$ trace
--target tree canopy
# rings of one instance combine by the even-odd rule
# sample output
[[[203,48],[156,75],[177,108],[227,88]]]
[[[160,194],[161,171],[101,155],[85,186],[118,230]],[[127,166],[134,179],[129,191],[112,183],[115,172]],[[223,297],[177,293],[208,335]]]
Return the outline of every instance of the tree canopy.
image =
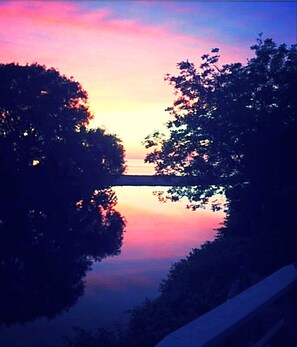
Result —
[[[122,240],[122,235],[125,222],[120,213],[115,210],[116,198],[110,187],[114,179],[124,171],[124,152],[122,144],[116,136],[108,134],[102,129],[88,129],[87,125],[92,117],[88,107],[87,94],[79,83],[62,75],[54,68],[49,69],[37,64],[22,66],[15,64],[0,64],[0,222],[0,281],[7,284],[0,289],[0,306],[3,313],[0,318],[0,322],[10,323],[30,319],[42,314],[52,316],[75,301],[83,291],[83,283],[82,279],[93,260],[100,260],[106,256],[119,254]],[[50,300],[44,306],[40,305],[40,299],[44,296],[43,289],[54,300],[59,296],[55,282],[64,276],[64,281],[59,288],[69,294],[68,298],[62,299],[54,305]],[[48,269],[46,277],[41,274]],[[51,259],[51,265],[47,260]]]
[[[178,64],[179,76],[166,75],[166,80],[174,87],[177,97],[172,107],[168,108],[171,118],[167,123],[168,137],[157,131],[146,138],[145,145],[153,151],[146,156],[146,161],[155,164],[157,174],[168,175],[174,174],[188,177],[191,185],[196,182],[196,186],[173,188],[168,192],[167,198],[175,200],[184,196],[188,197],[194,209],[205,205],[212,195],[223,191],[227,198],[226,218],[215,240],[194,248],[187,257],[173,264],[166,279],[161,282],[159,297],[145,302],[132,310],[123,346],[153,346],[166,335],[215,307],[284,265],[296,262],[296,140],[297,84],[297,46],[278,45],[270,39],[262,40],[261,35],[252,48],[256,55],[244,65],[237,63],[219,66],[218,48],[202,56],[203,61],[198,71],[192,63],[185,61]],[[270,321],[272,310],[259,317],[258,327]],[[294,304],[293,294],[289,299]]]
[[[167,122],[168,137],[157,131],[146,138],[145,145],[153,151],[145,157],[147,162],[155,164],[157,175],[182,175],[189,179],[191,186],[171,188],[166,198],[176,200],[184,196],[188,197],[194,209],[205,205],[210,197],[217,192],[225,192],[227,199],[227,217],[216,239],[193,249],[188,256],[172,265],[167,277],[160,285],[160,296],[152,300],[148,299],[131,311],[127,329],[111,331],[101,330],[97,334],[78,329],[75,339],[68,341],[67,346],[154,346],[165,336],[225,301],[232,296],[249,287],[282,266],[296,261],[296,168],[297,46],[278,45],[270,39],[262,40],[261,36],[252,47],[256,55],[244,65],[237,63],[219,66],[218,48],[202,56],[203,61],[198,71],[192,63],[185,61],[178,64],[179,76],[166,75],[166,79],[174,88],[177,98],[172,107],[167,108],[172,118]],[[278,305],[271,310],[265,312],[253,321],[259,329],[274,317],[285,308]]]
[[[200,69],[196,69],[193,63],[185,61],[178,64],[179,76],[166,75],[166,80],[174,87],[177,98],[172,107],[166,108],[172,118],[166,123],[170,135],[166,137],[158,131],[146,138],[145,145],[153,150],[144,160],[155,164],[157,174],[177,174],[196,178],[197,186],[190,188],[176,188],[171,190],[169,195],[173,200],[186,195],[195,206],[202,206],[214,193],[224,191],[228,194],[236,188],[250,185],[257,189],[263,185],[273,187],[288,185],[293,186],[296,178],[295,151],[296,93],[297,87],[297,50],[296,45],[289,47],[285,44],[278,45],[270,39],[262,40],[261,35],[251,48],[255,53],[255,57],[249,60],[246,65],[236,63],[219,66],[219,51],[216,47],[211,53],[203,55]]]

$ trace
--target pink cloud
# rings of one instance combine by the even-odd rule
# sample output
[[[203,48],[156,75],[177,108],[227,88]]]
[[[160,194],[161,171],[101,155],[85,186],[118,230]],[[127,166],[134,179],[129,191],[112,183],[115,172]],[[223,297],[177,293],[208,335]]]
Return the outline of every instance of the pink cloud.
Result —
[[[158,38],[168,35],[166,31],[166,27],[144,25],[141,21],[133,19],[119,19],[113,18],[113,14],[111,10],[107,8],[92,11],[92,12],[83,11],[76,3],[70,2],[24,2],[18,1],[16,2],[9,2],[1,5],[0,19],[3,24],[9,24],[10,32],[21,32],[24,34],[26,30],[41,27],[45,30],[56,29],[58,25],[60,30],[71,29],[75,33],[79,31],[83,31],[115,35],[116,34],[122,35],[147,36]],[[16,24],[20,22],[28,26],[24,28]]]
[[[0,57],[2,63],[18,62],[22,64],[37,62],[46,66],[58,68],[61,72],[78,80],[88,92],[91,110],[95,115],[94,126],[105,126],[113,133],[117,133],[123,140],[129,157],[144,157],[145,150],[140,143],[146,135],[162,125],[168,119],[164,109],[172,103],[173,91],[163,80],[163,76],[170,71],[174,74],[176,63],[184,59],[199,60],[199,57],[217,44],[206,39],[178,33],[174,26],[145,24],[140,18],[134,19],[117,18],[111,10],[107,8],[91,11],[83,10],[78,2],[29,2],[18,1],[1,3],[0,8],[0,25],[2,46]],[[232,61],[242,53],[231,47]]]

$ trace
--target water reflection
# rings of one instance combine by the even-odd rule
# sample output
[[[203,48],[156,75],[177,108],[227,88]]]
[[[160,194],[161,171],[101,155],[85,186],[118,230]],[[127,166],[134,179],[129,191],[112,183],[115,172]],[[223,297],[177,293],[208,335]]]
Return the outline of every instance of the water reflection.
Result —
[[[84,293],[84,277],[94,261],[99,261],[108,256],[119,254],[122,241],[122,236],[124,225],[122,217],[114,208],[115,203],[114,194],[111,190],[103,190],[95,192],[90,200],[86,202],[80,202],[66,214],[59,216],[60,212],[56,205],[42,211],[34,210],[24,213],[25,207],[18,214],[16,210],[14,216],[4,216],[0,228],[0,324],[6,324],[23,323],[41,316],[52,318],[74,305],[79,297]]]
[[[100,327],[110,327],[115,322],[125,322],[129,316],[125,311],[139,304],[147,297],[155,297],[158,293],[158,285],[161,279],[165,277],[172,263],[187,255],[192,248],[214,237],[214,228],[218,227],[223,218],[223,213],[209,210],[198,210],[194,212],[185,209],[186,202],[161,204],[152,193],[155,188],[151,187],[116,187],[114,192],[118,198],[117,210],[124,216],[127,222],[120,255],[116,257],[107,257],[102,262],[92,264],[92,271],[88,272],[85,278],[85,290],[75,305],[58,317],[48,322],[44,317],[28,323],[24,326],[14,325],[9,328],[0,327],[0,345],[18,347],[46,346],[51,347],[62,346],[61,338],[66,335],[71,336],[73,326],[78,326],[88,329],[96,329]],[[48,266],[44,272],[44,279],[52,271],[52,277],[55,271],[60,271],[61,276],[70,276],[70,288],[75,288],[80,296],[79,288],[83,283],[82,276],[86,273],[88,260],[96,247],[91,247],[91,242],[82,242],[85,238],[79,238],[72,246],[72,255],[64,269],[58,269],[63,261],[62,254],[66,252],[67,244],[61,247],[61,251],[57,252],[54,247],[50,247],[49,259],[55,265],[52,269]],[[112,248],[116,254],[120,246],[122,234],[119,227],[118,233],[114,233],[114,247],[110,247],[108,252],[112,253]],[[54,303],[60,297],[53,291],[48,293]],[[62,304],[63,295],[68,295],[67,290],[62,290],[60,296]],[[75,271],[70,269],[71,261],[74,263]],[[62,280],[60,287],[61,290],[65,284]]]
[[[158,284],[166,275],[171,265],[182,257],[186,256],[192,248],[201,244],[207,240],[212,240],[216,234],[214,228],[218,228],[224,217],[223,212],[213,212],[209,209],[193,211],[185,209],[186,202],[166,203],[160,203],[152,193],[155,188],[151,187],[117,187],[115,191],[118,198],[118,208],[124,214],[127,221],[127,231],[124,235],[123,244],[120,257],[109,258],[93,267],[93,271],[87,276],[87,285],[86,296],[96,304],[101,307],[100,297],[104,294],[107,299],[111,312],[104,315],[97,314],[97,325],[106,326],[117,320],[125,321],[128,317],[122,312],[140,303],[147,297],[155,297],[158,293]]]

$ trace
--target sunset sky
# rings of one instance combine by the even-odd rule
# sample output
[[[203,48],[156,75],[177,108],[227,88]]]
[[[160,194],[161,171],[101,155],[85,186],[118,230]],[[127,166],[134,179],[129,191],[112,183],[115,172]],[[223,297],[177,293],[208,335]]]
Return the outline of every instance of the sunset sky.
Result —
[[[259,33],[263,32],[263,37],[271,37],[278,43],[296,44],[296,2],[244,2],[126,1],[0,1],[0,63],[16,62],[22,64],[37,62],[48,67],[54,67],[67,76],[72,76],[80,82],[89,95],[90,108],[95,117],[92,125],[106,128],[109,132],[117,134],[123,141],[128,158],[144,158],[146,151],[141,144],[145,136],[156,129],[160,129],[169,116],[164,110],[174,100],[173,89],[163,80],[166,73],[176,74],[176,65],[179,61],[188,59],[199,64],[201,55],[216,47],[220,47],[222,63],[245,62],[251,55],[249,48],[254,42]]]

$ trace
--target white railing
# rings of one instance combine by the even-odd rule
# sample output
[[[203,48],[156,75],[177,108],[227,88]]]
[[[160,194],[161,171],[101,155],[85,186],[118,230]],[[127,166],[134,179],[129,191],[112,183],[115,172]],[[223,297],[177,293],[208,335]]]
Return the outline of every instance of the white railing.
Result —
[[[283,296],[296,284],[297,276],[296,266],[292,264],[282,268],[241,293],[228,300],[216,308],[168,335],[155,346],[158,347],[206,347],[215,346],[219,344],[226,338],[234,333],[244,325],[253,319],[274,302]],[[284,324],[284,319],[280,319],[273,327],[266,331],[264,335],[254,346],[264,346]],[[243,341],[237,344],[239,347],[244,345]]]

